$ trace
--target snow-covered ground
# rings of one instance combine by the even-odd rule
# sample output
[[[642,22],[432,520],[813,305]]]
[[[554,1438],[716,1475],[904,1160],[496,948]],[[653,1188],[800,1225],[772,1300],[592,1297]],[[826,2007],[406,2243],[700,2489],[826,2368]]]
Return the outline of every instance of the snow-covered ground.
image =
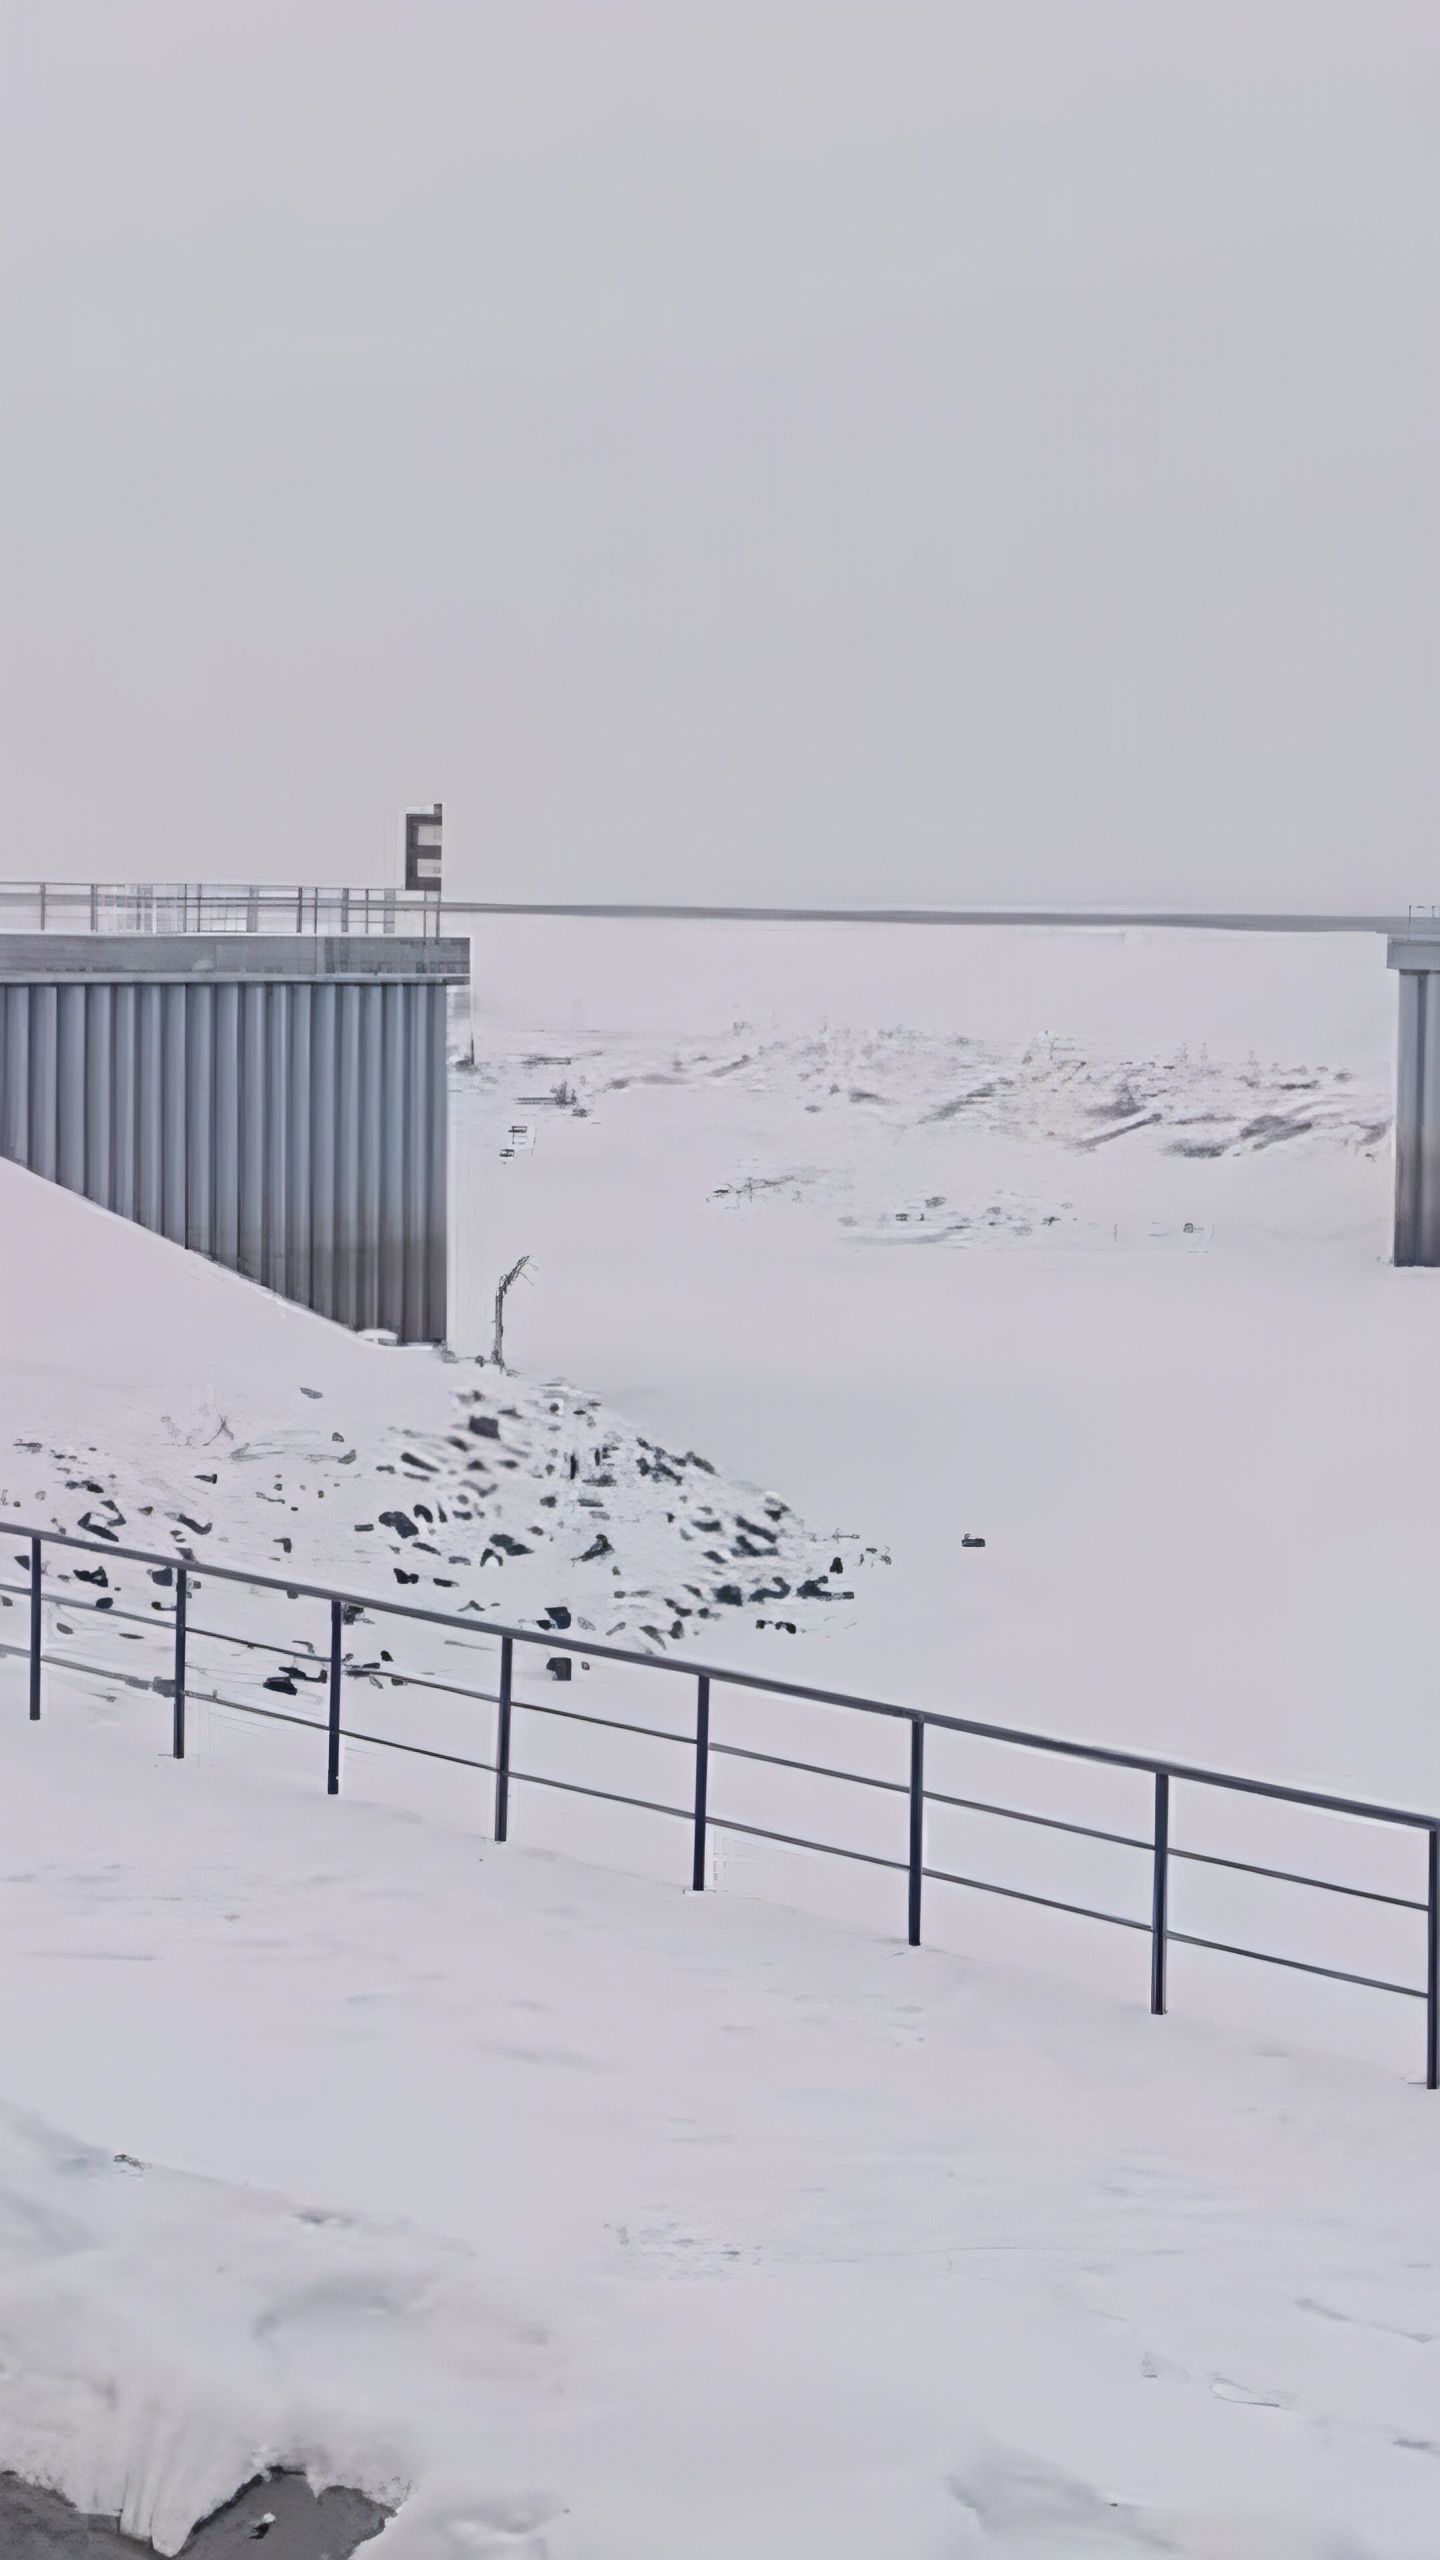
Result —
[[[902,1878],[718,1841],[712,1896],[687,1897],[681,1826],[521,1787],[506,1848],[490,1846],[488,1778],[348,1745],[341,1799],[325,1800],[318,1738],[205,1705],[207,1681],[253,1707],[265,1673],[202,1670],[184,1767],[166,1760],[164,1592],[117,1565],[54,1639],[105,1676],[52,1670],[42,1726],[25,1725],[21,1664],[3,1657],[9,2243],[0,2458],[174,2547],[262,2459],[404,2499],[388,2548],[594,2555],[1176,2552],[1334,2559],[1432,2553],[1440,2451],[1434,2104],[1419,2091],[1419,2008],[1175,1949],[1172,2017],[1144,2015],[1144,1939],[932,1888],[923,1951],[896,1944]],[[10,1516],[95,1522],[198,1562],[204,1623],[231,1624],[206,1555],[638,1641],[672,1667],[706,1656],[1383,1798],[1440,1803],[1440,1753],[1430,1706],[1436,1275],[1388,1269],[1391,988],[1373,945],[1070,937],[728,935],[511,928],[478,954],[474,1068],[456,1065],[456,1359],[359,1343],[6,1166],[1,1473]],[[1186,1924],[1419,1979],[1415,1917],[1286,1892],[1185,1871]],[[493,1686],[493,1647],[396,1636],[368,1617],[347,1638],[369,1729],[486,1757],[490,1709],[392,1687],[383,1653],[459,1685]],[[1418,1848],[1182,1795],[1183,1839],[1414,1895]],[[1039,1890],[1143,1906],[1130,1855],[935,1811],[931,1843]],[[1032,1770],[959,1743],[931,1781],[1143,1832],[1138,1782]],[[530,1764],[683,1801],[671,1745],[520,1718]],[[893,1739],[724,1692],[716,1729],[892,1776]],[[688,1732],[687,1683],[596,1665],[544,1699]],[[903,1806],[839,1815],[817,1782],[773,1776],[769,1818],[896,1854]],[[305,1715],[324,1613],[275,1598],[270,1705]],[[528,1251],[506,1331],[518,1377],[480,1366],[495,1278]]]

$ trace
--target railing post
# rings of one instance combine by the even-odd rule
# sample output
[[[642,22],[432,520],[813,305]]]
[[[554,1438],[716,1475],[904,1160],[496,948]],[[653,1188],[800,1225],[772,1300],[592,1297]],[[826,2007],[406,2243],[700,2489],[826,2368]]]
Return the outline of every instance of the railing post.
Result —
[[[1158,2016],[1166,2013],[1169,1780],[1167,1773],[1157,1772],[1155,1777],[1151,1976],[1151,2013]]]
[[[1440,2089],[1440,1828],[1431,1827],[1428,1834],[1426,2082],[1427,2091]]]
[[[497,1842],[505,1842],[507,1835],[510,1762],[511,1702],[513,1659],[513,1640],[506,1636],[501,1643],[501,1652],[497,1726],[494,1837]]]
[[[921,1944],[921,1918],[924,1842],[924,1718],[917,1716],[911,1719],[909,1801],[909,1857],[908,1940],[911,1947]]]
[[[333,1796],[339,1793],[342,1668],[342,1604],[336,1599],[331,1604],[327,1793]]]
[[[176,1567],[176,1592],[174,1642],[173,1723],[172,1755],[177,1761],[185,1757],[186,1653],[186,1634],[188,1574],[182,1563]]]
[[[696,1750],[694,1797],[694,1825],[692,1887],[697,1894],[705,1890],[710,1682],[707,1675],[698,1675],[697,1682]]]
[[[1430,1890],[1426,1896],[1425,1929],[1427,1940],[1425,1968],[1425,2087],[1440,2090],[1440,1829],[1430,1832]]]
[[[42,1560],[42,1539],[33,1535],[30,1542],[30,1642],[29,1665],[29,1720],[39,1720],[41,1711],[41,1676],[43,1628],[41,1582]]]

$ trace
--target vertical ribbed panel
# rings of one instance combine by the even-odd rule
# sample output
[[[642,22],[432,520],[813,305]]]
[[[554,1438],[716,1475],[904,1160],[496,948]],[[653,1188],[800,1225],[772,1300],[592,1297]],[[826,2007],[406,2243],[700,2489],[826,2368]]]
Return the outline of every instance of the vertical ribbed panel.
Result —
[[[56,1123],[56,1094],[58,1038],[58,990],[53,986],[39,986],[32,990],[29,1088],[30,1110],[29,1137],[32,1169],[52,1180],[57,1178]]]
[[[239,1269],[240,1135],[240,987],[227,983],[214,989],[212,1088],[213,1159],[212,1176],[213,1200],[212,1233],[209,1252],[229,1268]]]
[[[381,990],[382,1013],[379,1160],[378,1282],[375,1321],[400,1331],[404,1310],[404,1239],[407,1045],[405,1037],[404,986],[386,983]],[[398,1312],[394,1319],[381,1312],[389,1308]]]
[[[241,1011],[240,1034],[240,1078],[237,1104],[239,1127],[238,1270],[259,1283],[265,1279],[265,1225],[264,1210],[267,1113],[264,1104],[266,1063],[265,1040],[265,1003],[267,991],[263,984],[246,984],[237,989]]]
[[[1399,1043],[1397,1085],[1395,1227],[1394,1258],[1397,1265],[1440,1266],[1440,972],[1424,969],[1404,969],[1399,976]]]
[[[335,1300],[334,1235],[336,1124],[337,990],[332,986],[317,986],[311,995],[310,1240],[309,1304],[332,1319],[339,1313]]]
[[[137,989],[132,985],[117,985],[112,992],[111,1051],[111,1195],[107,1205],[119,1214],[132,1219],[136,1218],[136,1043]]]
[[[262,1274],[265,1284],[280,1295],[287,1295],[288,1265],[289,1056],[288,1015],[284,989],[274,984],[265,986],[264,1090],[253,1102],[264,1129]]]
[[[187,1065],[183,1138],[185,1157],[184,1239],[189,1249],[210,1257],[213,1251],[214,1133],[215,988],[203,987],[176,991],[187,999],[185,1037]]]
[[[378,1325],[381,1302],[380,1239],[383,1209],[382,1160],[384,1150],[385,986],[377,985],[356,989],[361,1003],[360,1074],[360,1218],[356,1244],[358,1278],[356,1328],[363,1330]]]
[[[30,1163],[30,1102],[31,990],[24,986],[6,986],[0,993],[4,1011],[3,1074],[4,1088],[0,1103],[0,1146],[8,1159]]]
[[[334,1314],[340,1322],[360,1326],[360,1238],[361,1026],[364,989],[344,984],[335,990],[338,1012],[336,1078],[336,1166],[333,1243],[334,1263]]]
[[[113,1150],[113,989],[102,985],[90,991],[88,1020],[83,1027],[84,1053],[84,1095],[85,1191],[87,1196],[107,1208],[111,1205]]]
[[[429,1013],[429,1046],[423,1099],[428,1118],[429,1187],[424,1206],[424,1229],[428,1262],[426,1308],[426,1339],[445,1340],[448,1322],[448,1081],[446,1051],[447,991],[443,984],[432,984],[422,989]]]
[[[57,1056],[55,1082],[56,1123],[55,1178],[66,1187],[82,1192],[85,1188],[85,1152],[86,1090],[85,1063],[87,991],[83,985],[66,985],[55,990]]]
[[[136,1220],[157,1232],[162,1230],[163,1204],[162,1165],[162,1043],[164,987],[146,983],[137,989],[136,1144]]]
[[[406,1341],[444,1338],[446,1264],[446,989],[438,982],[195,984],[94,981],[0,986],[0,1153],[356,1329],[382,1325]]]

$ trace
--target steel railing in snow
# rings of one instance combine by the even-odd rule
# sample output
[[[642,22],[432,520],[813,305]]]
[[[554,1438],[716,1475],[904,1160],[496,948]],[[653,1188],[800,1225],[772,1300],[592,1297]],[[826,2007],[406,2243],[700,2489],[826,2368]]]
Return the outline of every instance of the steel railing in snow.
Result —
[[[123,1546],[115,1536],[81,1537],[16,1522],[5,1525],[20,1540],[27,1579],[0,1592],[29,1602],[28,1644],[0,1646],[0,1653],[28,1656],[30,1719],[40,1720],[44,1665],[169,1697],[173,1755],[185,1757],[187,1698],[324,1735],[327,1792],[339,1793],[342,1743],[347,1739],[489,1774],[494,1778],[493,1837],[507,1839],[513,1787],[538,1786],[677,1820],[689,1828],[691,1887],[705,1890],[709,1832],[736,1834],[894,1872],[906,1878],[907,1940],[919,1946],[926,1883],[964,1888],[1142,1933],[1148,1938],[1150,2011],[1165,2013],[1169,1947],[1198,1948],[1425,2004],[1425,2086],[1440,2086],[1440,1816],[788,1681],[729,1666],[691,1663],[601,1643],[558,1627],[523,1628],[278,1575]],[[1214,1868],[1417,1915],[1424,1922],[1424,1982],[1404,1982],[1177,1928],[1170,1919],[1170,1880],[1176,1864]],[[344,1659],[344,1629],[364,1617],[392,1619],[491,1640],[498,1646],[498,1684],[493,1691],[389,1669],[390,1684],[495,1708],[493,1759],[360,1730],[343,1722]],[[1349,1823],[1422,1834],[1427,1845],[1424,1893],[1393,1892],[1179,1844],[1171,1834],[1174,1790],[1202,1789],[1341,1817]],[[1142,1853],[1149,1867],[1148,1913],[1125,1914],[926,1862],[926,1813],[932,1807],[947,1807]],[[304,1717],[195,1686],[189,1648],[198,1639],[276,1655],[292,1666],[302,1648],[194,1623],[191,1595],[213,1582],[323,1603],[330,1612],[326,1718]],[[1105,1828],[926,1784],[926,1736],[931,1732],[970,1737],[1025,1753],[1142,1775],[1151,1782],[1153,1810],[1148,1834]],[[155,1621],[115,1609],[113,1594],[86,1601],[44,1586],[47,1547],[140,1565],[175,1591],[168,1609],[171,1670],[151,1677],[45,1652],[46,1602],[156,1634]],[[712,1765],[718,1760],[746,1762],[904,1797],[900,1855],[867,1850],[717,1814],[711,1803]],[[712,1730],[712,1692],[727,1689],[899,1723],[909,1734],[904,1775],[885,1777],[720,1740]],[[688,1801],[678,1805],[514,1764],[516,1714],[658,1741],[683,1749],[692,1768]],[[515,1687],[516,1647],[604,1662],[694,1684],[694,1723],[684,1732],[519,1696]]]
[[[267,884],[113,884],[42,882],[0,884],[0,931],[167,935],[252,933],[342,936],[396,935],[432,940],[442,935],[439,891]]]

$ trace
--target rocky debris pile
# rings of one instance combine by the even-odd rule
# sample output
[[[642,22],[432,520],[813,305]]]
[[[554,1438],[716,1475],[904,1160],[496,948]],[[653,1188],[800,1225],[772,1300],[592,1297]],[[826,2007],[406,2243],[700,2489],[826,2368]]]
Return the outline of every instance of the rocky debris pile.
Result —
[[[0,1533],[8,1517],[93,1538],[100,1547],[158,1549],[202,1571],[207,1558],[381,1595],[383,1587],[443,1612],[661,1651],[701,1641],[722,1652],[725,1632],[741,1624],[773,1637],[849,1620],[860,1603],[860,1576],[890,1562],[886,1551],[851,1534],[813,1531],[780,1496],[731,1482],[697,1451],[670,1451],[562,1380],[535,1385],[490,1368],[468,1368],[449,1398],[443,1428],[337,1429],[324,1411],[279,1428],[252,1429],[211,1401],[186,1421],[129,1422],[126,1446],[102,1459],[98,1446],[17,1438],[0,1489]],[[111,1637],[130,1643],[173,1611],[174,1567],[50,1551],[46,1581],[64,1600],[53,1621],[57,1634],[75,1636],[80,1618],[109,1618]],[[263,1684],[289,1692],[324,1673],[305,1645]],[[3,1607],[23,1610],[24,1550],[0,1551]],[[388,1652],[352,1668],[384,1680]],[[318,1389],[300,1390],[317,1407],[327,1402]]]
[[[494,1577],[482,1601],[473,1589],[460,1606],[497,1610],[500,1574],[519,1589],[515,1567],[525,1562],[524,1584],[564,1585],[561,1599],[515,1615],[529,1623],[623,1638],[637,1633],[654,1647],[683,1641],[734,1611],[757,1612],[756,1627],[793,1634],[808,1611],[856,1600],[855,1576],[889,1556],[851,1535],[815,1535],[777,1495],[729,1485],[704,1456],[662,1447],[558,1381],[519,1399],[508,1381],[460,1390],[453,1431],[408,1435],[391,1463],[410,1495],[355,1526],[358,1534],[387,1532],[395,1577],[457,1592],[464,1577]]]

